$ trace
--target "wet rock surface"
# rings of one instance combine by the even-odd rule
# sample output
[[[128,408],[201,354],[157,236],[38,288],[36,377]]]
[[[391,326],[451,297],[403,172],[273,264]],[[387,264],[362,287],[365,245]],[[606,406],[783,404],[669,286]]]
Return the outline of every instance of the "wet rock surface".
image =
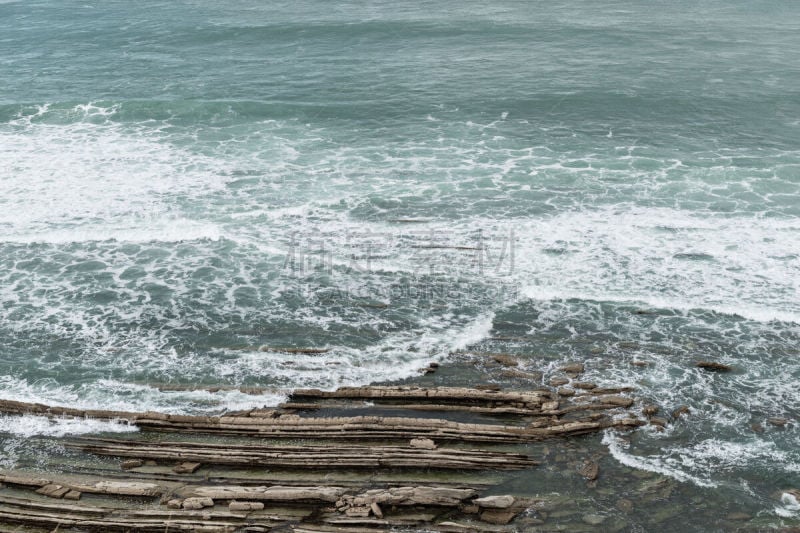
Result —
[[[299,390],[283,405],[228,413],[217,417],[74,409],[0,401],[0,411],[12,416],[30,413],[51,417],[122,419],[138,426],[143,432],[122,438],[92,437],[67,437],[60,443],[70,451],[116,462],[119,479],[82,477],[79,483],[71,474],[37,478],[0,474],[0,481],[16,490],[35,490],[39,497],[58,502],[75,501],[84,492],[108,498],[144,498],[138,505],[123,499],[108,507],[58,507],[50,510],[85,521],[90,517],[100,530],[163,531],[164,520],[180,516],[185,528],[227,531],[230,526],[271,527],[275,520],[306,524],[296,531],[322,531],[327,527],[387,529],[412,526],[444,531],[513,531],[516,518],[525,518],[528,525],[547,523],[546,511],[533,511],[534,498],[515,494],[480,494],[499,480],[498,473],[536,469],[541,462],[518,450],[549,439],[567,439],[612,428],[631,429],[644,423],[627,410],[634,400],[620,395],[622,389],[600,390],[587,384],[566,398],[551,388],[508,390],[492,384],[480,387],[375,386],[344,388],[335,391]],[[49,524],[34,499],[4,500],[0,489],[0,519],[13,508],[19,524]],[[584,472],[587,480],[597,480],[597,463],[588,463]],[[322,484],[307,483],[320,478],[320,471],[334,477]],[[414,483],[386,482],[395,479],[414,479]],[[539,375],[520,369],[526,378]],[[158,500],[156,509],[146,500]],[[446,477],[433,474],[451,471]],[[58,526],[65,531],[71,522]]]
[[[198,450],[211,443],[216,455],[250,453],[248,447],[325,447],[326,440],[343,431],[357,431],[358,436],[331,441],[332,448],[352,447],[352,457],[362,455],[355,447],[413,450],[449,454],[455,450],[522,456],[533,462],[522,469],[502,470],[487,465],[471,474],[466,470],[418,469],[416,459],[399,468],[377,464],[363,470],[338,470],[318,465],[283,471],[276,466],[254,468],[253,465],[217,464],[175,457],[150,459],[147,457],[130,457],[144,464],[126,472],[119,465],[127,458],[84,451],[82,446],[107,446],[109,450],[120,445],[97,437],[56,439],[59,444],[76,444],[66,450],[78,462],[68,468],[66,474],[44,473],[28,476],[23,484],[0,477],[0,513],[13,509],[15,520],[41,520],[40,501],[61,507],[50,510],[61,517],[71,514],[82,520],[95,519],[109,528],[99,530],[148,532],[147,520],[160,521],[151,531],[163,531],[165,522],[179,513],[187,528],[226,531],[226,522],[246,521],[247,527],[308,532],[334,531],[631,531],[631,530],[683,532],[706,530],[696,517],[707,513],[729,526],[755,532],[772,522],[758,515],[755,505],[733,506],[725,489],[698,491],[696,486],[620,464],[601,442],[610,415],[641,421],[645,416],[667,419],[679,431],[678,418],[690,413],[672,405],[659,405],[657,399],[646,403],[635,402],[629,384],[574,387],[575,379],[566,382],[576,390],[575,396],[559,396],[555,387],[537,383],[521,390],[522,378],[506,376],[510,382],[495,379],[504,370],[497,364],[485,374],[466,374],[486,387],[442,387],[450,378],[446,364],[437,373],[419,379],[430,380],[425,387],[417,384],[346,388],[339,391],[306,391],[310,396],[290,398],[286,405],[226,414],[226,417],[175,417],[158,413],[132,413],[132,419],[161,423],[124,438],[106,440],[140,441],[152,451],[196,442]],[[310,428],[321,428],[323,437],[284,437],[279,433],[291,427],[302,428],[312,419],[323,417],[331,422]],[[69,469],[108,464],[104,471],[114,471],[117,478],[70,478]],[[429,491],[421,504],[408,494],[425,496],[426,490],[398,494],[392,490],[413,488],[468,490],[466,498],[440,498],[445,493]],[[49,496],[34,491],[47,485],[58,485],[85,496],[78,501]],[[512,496],[514,504],[505,508],[481,507],[474,502],[482,498]],[[240,432],[238,426],[279,427],[278,437]],[[211,498],[213,506],[189,510],[182,505],[191,498]],[[203,465],[193,473],[179,474],[172,469],[182,462],[195,462]],[[756,416],[768,431],[784,432],[792,428],[769,425],[766,413]],[[37,410],[55,416],[83,415],[79,411]],[[615,433],[621,439],[637,439],[637,433]],[[773,506],[785,505],[780,494],[771,498]],[[214,424],[233,428],[233,434],[223,434]],[[531,371],[519,357],[519,372]],[[644,410],[647,405],[660,409],[647,415]],[[72,526],[63,522],[58,531],[67,531]],[[425,444],[415,448],[411,440],[419,439]],[[471,368],[483,368],[485,358]],[[409,432],[433,432],[424,435],[409,435]],[[466,441],[454,436],[463,430]],[[56,521],[42,531],[53,531]]]
[[[729,372],[733,370],[732,366],[717,362],[713,361],[699,361],[694,365],[704,370],[715,372]]]

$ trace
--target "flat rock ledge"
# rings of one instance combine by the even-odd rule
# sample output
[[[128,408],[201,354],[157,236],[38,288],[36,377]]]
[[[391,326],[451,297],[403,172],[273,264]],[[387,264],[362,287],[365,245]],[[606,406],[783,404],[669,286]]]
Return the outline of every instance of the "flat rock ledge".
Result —
[[[59,443],[85,458],[72,467],[59,462],[58,474],[42,476],[28,471],[0,471],[0,523],[35,531],[109,531],[298,532],[373,532],[404,528],[454,532],[512,531],[515,518],[533,505],[530,500],[513,495],[480,495],[491,487],[483,473],[535,468],[538,462],[524,453],[524,443],[596,432],[608,428],[631,429],[646,423],[632,409],[635,400],[627,396],[628,388],[599,388],[583,383],[573,385],[576,394],[565,396],[552,389],[505,391],[492,387],[349,387],[335,391],[299,390],[282,406],[227,413],[220,416],[187,416],[150,412],[91,410],[0,400],[0,413],[7,415],[36,415],[51,418],[96,418],[134,425],[147,434],[134,433],[114,438],[99,436],[59,439]],[[410,482],[418,472],[452,472],[470,481]],[[356,416],[322,416],[332,410],[358,409]],[[209,480],[208,467],[227,473]],[[285,471],[283,483],[272,474]],[[345,472],[329,479],[324,472]],[[447,419],[454,412],[459,412],[458,421]],[[113,467],[93,468],[97,461]],[[382,482],[374,482],[376,471],[382,474]]]
[[[328,417],[300,416],[289,409],[255,409],[218,416],[194,416],[147,412],[140,413],[104,410],[85,410],[0,399],[0,413],[15,415],[31,414],[55,418],[92,418],[132,424],[146,431],[254,436],[271,438],[348,440],[355,439],[385,439],[392,440],[427,439],[437,442],[448,441],[498,443],[526,442],[598,431],[611,427],[633,427],[643,424],[632,412],[627,416],[596,416],[598,411],[610,411],[630,407],[635,400],[618,394],[621,389],[593,389],[582,395],[567,399],[552,391],[505,392],[453,387],[440,387],[429,389],[413,387],[362,387],[331,392],[313,391],[322,397],[370,399],[389,397],[396,403],[395,407],[411,410],[424,406],[429,410],[447,412],[453,408],[490,415],[514,414],[534,419],[526,425],[508,425],[455,422],[444,419],[398,416],[346,416]],[[307,396],[312,391],[300,391]]]

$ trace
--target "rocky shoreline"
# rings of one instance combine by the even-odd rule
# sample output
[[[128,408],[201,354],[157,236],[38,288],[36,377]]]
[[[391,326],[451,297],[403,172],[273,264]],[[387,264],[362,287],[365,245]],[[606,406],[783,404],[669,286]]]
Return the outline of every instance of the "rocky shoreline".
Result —
[[[572,380],[572,387],[554,386],[505,391],[495,386],[463,387],[391,385],[340,388],[334,391],[298,390],[282,405],[209,416],[194,416],[80,409],[0,400],[0,413],[13,416],[34,415],[55,418],[89,418],[133,424],[141,431],[116,438],[101,436],[62,438],[58,444],[88,460],[61,464],[48,476],[24,468],[0,473],[0,524],[24,526],[33,530],[140,531],[188,530],[197,531],[382,531],[398,528],[432,531],[518,531],[517,518],[527,516],[529,526],[537,499],[502,491],[503,472],[535,469],[540,461],[516,448],[534,442],[568,439],[610,428],[629,430],[646,422],[631,410],[634,402],[629,388],[602,388]],[[598,478],[597,464],[587,461],[582,472],[588,481]],[[117,462],[117,468],[87,468],[94,458]],[[574,379],[583,370],[579,364],[562,369]],[[212,479],[207,472],[213,468],[218,475]]]
[[[686,408],[665,409],[637,399],[632,386],[602,387],[583,379],[583,364],[573,363],[540,372],[519,369],[507,354],[490,354],[480,359],[494,376],[506,372],[502,386],[455,368],[467,358],[467,367],[474,368],[474,356],[460,353],[447,365],[433,364],[412,382],[341,388],[333,391],[296,389],[284,404],[208,416],[82,409],[0,400],[0,414],[11,417],[33,415],[57,419],[99,419],[134,425],[139,432],[42,439],[43,451],[27,462],[0,473],[0,531],[99,531],[324,532],[433,531],[447,532],[578,531],[625,531],[630,523],[622,518],[637,514],[654,525],[678,516],[688,503],[680,501],[684,485],[650,472],[631,470],[624,481],[616,479],[594,434],[611,428],[620,440],[635,437],[630,431],[647,424],[654,432],[690,414]],[[753,517],[734,510],[723,517],[730,529],[741,529]],[[226,387],[153,384],[155,388],[221,390]],[[530,481],[538,479],[546,491],[530,489]],[[477,382],[475,386],[453,386],[459,379]],[[261,394],[257,387],[246,387],[248,394]]]

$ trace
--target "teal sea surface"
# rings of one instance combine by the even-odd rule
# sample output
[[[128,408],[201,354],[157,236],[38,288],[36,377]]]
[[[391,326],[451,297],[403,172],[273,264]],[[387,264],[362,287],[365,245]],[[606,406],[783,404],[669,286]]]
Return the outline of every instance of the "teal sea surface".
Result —
[[[792,1],[510,1],[142,1],[0,0],[0,398],[94,408],[209,414],[277,402],[293,387],[332,387],[406,378],[461,349],[515,352],[527,370],[553,369],[567,361],[582,361],[595,384],[637,386],[639,396],[666,411],[687,404],[692,414],[660,432],[648,427],[623,440],[611,433],[597,438],[620,467],[660,473],[707,498],[717,493],[770,525],[798,524],[800,504],[775,492],[800,484],[800,4]],[[26,436],[117,430],[110,424],[0,418],[0,467],[14,466]],[[265,386],[274,392],[258,397],[235,392],[161,391],[151,383]],[[261,346],[326,348],[323,354],[290,354],[261,350]],[[694,366],[701,359],[732,365],[730,373],[710,373]]]

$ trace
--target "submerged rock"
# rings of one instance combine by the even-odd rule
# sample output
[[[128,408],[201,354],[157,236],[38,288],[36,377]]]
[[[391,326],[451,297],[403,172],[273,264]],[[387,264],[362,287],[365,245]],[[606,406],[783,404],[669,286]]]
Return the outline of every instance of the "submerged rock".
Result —
[[[622,407],[630,407],[634,403],[633,399],[621,396],[607,396],[602,399],[603,403],[609,404]]]
[[[690,413],[690,408],[686,405],[680,405],[672,412],[672,416],[674,419],[678,419],[680,417],[684,415],[689,415]]]
[[[582,517],[583,522],[587,523],[587,524],[596,526],[601,524],[605,521],[605,517],[601,515],[597,514],[587,514]]]
[[[735,521],[749,521],[752,517],[746,513],[740,512],[729,513],[725,518],[726,520]]]
[[[189,474],[193,473],[201,467],[201,463],[195,462],[182,462],[177,465],[172,469],[174,473],[183,474]]]
[[[510,355],[506,354],[495,354],[491,356],[493,360],[501,365],[511,367],[518,366],[519,362],[516,358]]]
[[[528,372],[520,370],[512,369],[507,369],[500,372],[500,377],[515,378],[524,379],[534,381],[540,381],[542,377],[542,372]]]
[[[780,417],[772,417],[767,419],[767,422],[772,425],[780,427],[784,426],[788,423],[788,419]]]
[[[518,511],[513,509],[487,509],[481,513],[480,518],[482,521],[498,525],[504,525],[510,523],[518,513]]]
[[[584,372],[585,368],[582,363],[572,363],[561,367],[560,369],[565,372],[569,374],[580,374]]]
[[[699,361],[694,365],[700,368],[706,370],[720,372],[729,372],[734,368],[729,365],[723,364],[718,362],[710,361]]]
[[[578,470],[581,476],[585,478],[590,481],[596,480],[599,474],[599,465],[595,462],[586,460],[583,464]]]
[[[655,405],[648,405],[644,407],[643,406],[642,413],[646,416],[652,416],[658,413],[659,409],[659,407]]]
[[[633,502],[630,500],[624,498],[620,498],[616,503],[616,508],[621,511],[625,513],[629,513],[633,511]]]

